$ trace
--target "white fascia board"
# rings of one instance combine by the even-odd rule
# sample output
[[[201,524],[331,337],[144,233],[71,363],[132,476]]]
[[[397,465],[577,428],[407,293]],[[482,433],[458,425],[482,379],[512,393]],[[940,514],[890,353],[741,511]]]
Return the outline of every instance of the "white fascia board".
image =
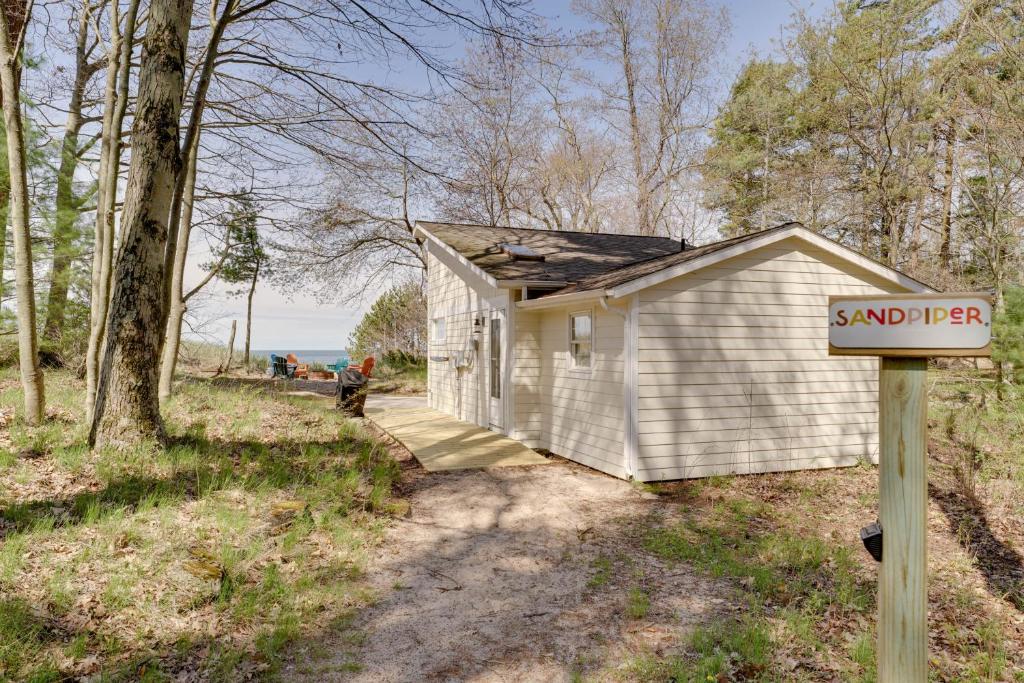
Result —
[[[529,310],[551,308],[582,302],[601,299],[605,294],[604,290],[590,290],[588,291],[578,292],[561,295],[548,296],[536,299],[517,302],[516,307],[520,309]]]
[[[420,233],[427,239],[428,249],[451,267],[451,262],[453,261],[481,279],[491,287],[498,288],[500,282],[471,262],[454,249],[436,237],[417,223],[413,234]]]
[[[793,226],[788,229],[750,240],[662,270],[609,289],[607,294],[614,298],[620,298],[666,281],[713,265],[731,258],[745,254],[786,239],[795,237],[831,253],[884,279],[895,283],[911,292],[922,293],[935,293],[932,288],[891,268],[878,263],[850,249],[825,238],[801,226]]]

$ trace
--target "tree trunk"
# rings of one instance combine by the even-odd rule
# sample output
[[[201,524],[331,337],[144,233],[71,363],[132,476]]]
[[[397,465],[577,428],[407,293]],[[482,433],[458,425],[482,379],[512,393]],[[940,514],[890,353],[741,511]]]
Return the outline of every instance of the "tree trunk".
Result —
[[[11,193],[11,225],[13,233],[16,280],[19,364],[24,394],[25,419],[30,424],[38,424],[44,416],[45,393],[43,375],[39,367],[37,341],[31,239],[29,228],[29,194],[20,98],[21,38],[28,15],[28,5],[22,1],[5,3],[0,14],[0,89],[2,93]]]
[[[4,290],[3,275],[6,262],[7,226],[9,215],[10,183],[3,179],[0,183],[0,302],[2,302]]]
[[[250,344],[251,332],[252,310],[252,301],[260,271],[260,265],[258,262],[254,269],[253,276],[248,294],[247,303],[247,316],[246,331],[244,353],[244,367],[248,368],[250,359]]]
[[[164,432],[158,402],[158,368],[161,344],[165,330],[164,253],[167,241],[167,224],[175,182],[182,163],[179,147],[179,121],[181,112],[186,50],[192,7],[192,0],[152,0],[149,9],[148,24],[141,64],[136,109],[132,132],[132,153],[122,218],[122,236],[119,248],[89,445],[96,447],[129,446],[152,439],[163,440]]]
[[[182,146],[192,156],[192,147],[198,144],[201,123],[209,87],[215,68],[219,45],[225,30],[231,19],[231,14],[237,6],[237,0],[225,0],[220,17],[216,17],[217,0],[211,3],[210,9],[212,26],[204,60],[193,97],[192,109]],[[186,237],[179,228],[184,194],[188,182],[187,175],[180,170],[175,178],[168,224],[168,236],[165,252],[165,272],[164,293],[166,302],[165,310],[169,312],[172,304],[173,294],[173,274],[177,268],[177,258],[184,260],[187,255],[187,243],[183,251],[177,248],[180,237]],[[189,225],[184,232],[191,230]]]
[[[225,368],[224,367],[224,372],[230,372],[233,356],[233,348],[237,325],[237,320],[233,320],[229,337],[228,346],[228,350]]]
[[[91,5],[87,2],[83,5],[76,47],[76,69],[61,148],[61,157],[56,179],[55,218],[50,284],[44,328],[44,338],[58,342],[62,335],[73,259],[77,256],[77,221],[79,212],[73,189],[74,178],[79,158],[78,137],[83,124],[82,111],[84,91],[96,68],[87,63],[87,44],[91,14]]]
[[[189,244],[193,211],[199,139],[197,134],[188,153],[185,187],[176,251],[171,276],[171,295],[162,356],[159,389],[159,397],[161,401],[166,400],[171,394],[179,349],[183,320],[186,309],[183,290],[184,272]]]
[[[954,170],[954,155],[956,140],[956,133],[951,124],[947,135],[943,174],[944,180],[943,190],[939,258],[943,270],[948,273],[951,261],[951,236]]]
[[[121,129],[127,105],[130,73],[139,0],[131,0],[126,15],[123,35],[119,29],[118,2],[111,3],[111,47],[108,55],[98,188],[90,315],[90,333],[86,364],[87,383],[86,396],[87,421],[91,424],[93,420],[98,381],[101,349],[105,340],[114,249],[114,220],[121,151]]]
[[[652,235],[655,227],[651,224],[650,207],[650,196],[648,188],[647,177],[643,164],[642,133],[639,117],[636,92],[637,85],[632,52],[632,29],[625,9],[621,9],[616,12],[616,20],[618,24],[620,53],[629,115],[632,159],[636,184],[635,206],[637,211],[638,231],[640,235]]]

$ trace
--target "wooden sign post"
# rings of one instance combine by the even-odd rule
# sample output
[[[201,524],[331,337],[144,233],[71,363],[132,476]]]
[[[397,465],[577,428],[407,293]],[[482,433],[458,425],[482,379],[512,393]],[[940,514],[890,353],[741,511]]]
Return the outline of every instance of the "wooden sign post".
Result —
[[[881,683],[924,683],[927,679],[927,475],[927,358],[931,356],[989,356],[990,352],[992,314],[990,299],[987,294],[941,294],[933,295],[891,295],[829,298],[829,355],[880,355],[879,396],[879,517],[883,538],[879,578],[878,679]]]

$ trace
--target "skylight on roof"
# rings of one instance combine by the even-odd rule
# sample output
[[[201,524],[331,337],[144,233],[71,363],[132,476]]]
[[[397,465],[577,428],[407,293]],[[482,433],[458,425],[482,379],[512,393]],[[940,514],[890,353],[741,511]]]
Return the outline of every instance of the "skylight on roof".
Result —
[[[502,251],[512,257],[513,260],[520,260],[541,261],[545,261],[545,256],[537,253],[527,246],[514,244],[503,243],[499,245]]]

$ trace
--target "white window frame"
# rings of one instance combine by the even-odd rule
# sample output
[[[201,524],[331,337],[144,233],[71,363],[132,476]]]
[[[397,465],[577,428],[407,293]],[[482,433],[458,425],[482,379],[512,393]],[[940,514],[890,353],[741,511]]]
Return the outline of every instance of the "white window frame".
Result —
[[[442,316],[431,319],[431,342],[442,342],[446,341],[446,319]]]
[[[595,323],[595,318],[593,309],[579,310],[568,312],[567,325],[568,351],[568,364],[571,371],[583,373],[589,373],[593,371],[594,365]],[[574,318],[584,316],[589,317],[590,323],[590,339],[585,342],[573,340],[573,322]],[[589,344],[589,362],[586,366],[577,364],[576,354],[574,352],[574,345]]]

